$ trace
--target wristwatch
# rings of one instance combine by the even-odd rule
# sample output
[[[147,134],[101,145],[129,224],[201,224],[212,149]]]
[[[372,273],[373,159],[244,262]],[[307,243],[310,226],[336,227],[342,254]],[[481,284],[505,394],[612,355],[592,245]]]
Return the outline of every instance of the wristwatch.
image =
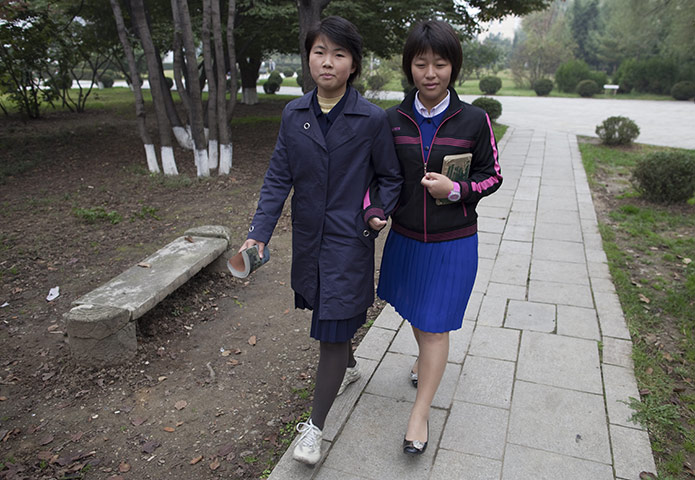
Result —
[[[449,201],[454,202],[460,201],[461,197],[460,190],[460,186],[458,182],[454,182],[452,190],[449,193],[447,197]]]

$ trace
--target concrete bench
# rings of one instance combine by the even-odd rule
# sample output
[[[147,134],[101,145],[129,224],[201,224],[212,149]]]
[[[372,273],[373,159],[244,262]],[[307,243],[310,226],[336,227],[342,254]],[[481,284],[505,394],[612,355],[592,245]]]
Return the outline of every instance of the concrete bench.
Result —
[[[614,95],[616,94],[619,88],[619,85],[609,84],[604,84],[603,86],[604,90],[608,90],[609,91]]]
[[[137,348],[135,321],[202,269],[223,255],[229,246],[229,234],[226,228],[219,226],[204,226],[190,230],[152,255],[101,286],[74,301],[72,309],[64,315],[68,340],[72,354],[78,361],[90,366],[116,365],[130,359],[135,355]]]

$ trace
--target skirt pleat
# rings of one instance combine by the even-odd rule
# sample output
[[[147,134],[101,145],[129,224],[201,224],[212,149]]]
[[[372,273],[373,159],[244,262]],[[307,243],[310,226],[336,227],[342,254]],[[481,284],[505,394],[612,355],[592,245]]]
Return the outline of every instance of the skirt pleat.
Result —
[[[465,311],[474,285],[478,263],[478,235],[444,242],[426,243],[410,239],[391,230],[387,239],[382,259],[379,283],[377,291],[378,296],[392,305],[399,314],[419,330],[435,333],[445,332],[461,328]]]

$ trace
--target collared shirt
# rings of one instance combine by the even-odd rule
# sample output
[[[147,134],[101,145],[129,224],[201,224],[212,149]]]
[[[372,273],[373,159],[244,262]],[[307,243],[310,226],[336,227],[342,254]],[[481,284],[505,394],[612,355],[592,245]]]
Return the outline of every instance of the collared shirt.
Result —
[[[427,109],[421,102],[419,99],[419,92],[416,93],[414,101],[414,110],[422,116],[426,118],[434,117],[445,111],[448,107],[450,103],[450,93],[448,90],[446,97],[438,104],[429,111]]]
[[[335,122],[342,111],[349,95],[350,86],[348,85],[344,94],[340,101],[334,106],[328,114],[323,113],[319,105],[317,95],[317,89],[315,89],[312,99],[312,107],[322,132],[325,138],[331,127]]]

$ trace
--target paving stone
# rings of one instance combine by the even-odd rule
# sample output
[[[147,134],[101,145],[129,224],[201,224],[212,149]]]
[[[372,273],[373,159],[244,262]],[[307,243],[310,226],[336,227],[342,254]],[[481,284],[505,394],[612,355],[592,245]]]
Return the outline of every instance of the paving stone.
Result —
[[[507,191],[503,184],[502,188],[494,195],[488,196],[481,199],[481,204],[487,206],[500,207],[504,208],[509,209],[511,205],[513,197],[513,191]]]
[[[295,461],[292,457],[294,447],[299,438],[298,434],[285,452],[267,480],[303,480],[312,477],[316,472],[316,467],[312,467],[302,463]],[[319,466],[329,454],[331,447],[331,443],[324,440],[321,447],[322,458],[319,462]]]
[[[536,222],[538,223],[575,224],[580,225],[579,213],[575,211],[563,211],[561,212],[549,210],[538,211]]]
[[[623,311],[617,294],[613,293],[594,292],[594,298],[602,333],[605,336],[627,339],[631,338],[625,322]]]
[[[508,328],[546,332],[551,332],[555,331],[556,325],[555,326],[556,309],[555,305],[531,302],[526,301],[510,300],[508,306],[507,313],[504,326]]]
[[[632,351],[633,346],[631,340],[627,340],[604,336],[603,338],[602,359],[604,364],[610,364],[628,368],[633,368]]]
[[[392,330],[376,327],[372,327],[368,331],[355,352],[355,356],[377,360],[378,360],[383,356],[395,335],[397,333]]]
[[[535,229],[534,238],[539,239],[545,239],[575,242],[582,242],[581,230],[579,224],[569,224],[565,225],[559,224],[537,223]]]
[[[494,327],[502,327],[506,310],[507,299],[502,297],[497,297],[486,295],[483,296],[481,305],[477,319],[477,324]]]
[[[613,471],[610,465],[580,459],[512,444],[508,444],[505,454],[502,480],[560,480],[613,480]]]
[[[314,478],[316,480],[372,480],[368,477],[356,476],[353,472],[342,472],[323,466],[322,466]]]
[[[630,407],[631,398],[639,401],[640,397],[636,379],[632,369],[606,364],[603,367],[603,375],[607,409],[610,423],[632,428],[642,429],[642,427],[638,422],[630,420],[635,411]]]
[[[408,402],[394,400],[365,393],[363,394],[324,463],[325,467],[371,479],[423,480],[429,477],[434,457],[438,447],[437,441],[442,431],[446,415],[444,410],[433,408],[430,414],[430,438],[428,448],[424,454],[416,457],[402,454],[402,440],[404,436],[412,404]]]
[[[509,212],[509,208],[498,207],[487,205],[481,204],[475,209],[479,216],[487,217],[497,219],[506,219]],[[507,176],[505,173],[504,183],[507,184]]]
[[[511,443],[562,454],[577,458],[610,464],[611,456],[606,417],[602,395],[569,390],[517,380],[514,387],[508,436],[507,441]]]
[[[503,240],[500,245],[499,250],[499,255],[519,255],[530,256],[532,251],[532,242],[523,242],[515,241]]]
[[[534,243],[533,260],[548,260],[565,262],[582,263],[586,262],[584,249],[581,243],[542,239],[536,239]]]
[[[571,305],[589,308],[593,307],[593,302],[590,288],[586,285],[582,285],[562,284],[551,282],[535,280],[529,280],[528,300],[543,303],[551,303],[561,305]]]
[[[489,244],[484,244],[480,243],[478,246],[478,252],[479,258],[491,259],[495,259],[498,252],[499,247],[497,245]]]
[[[510,225],[508,224],[505,229],[502,237],[506,240],[512,240],[526,242],[531,242],[533,239],[533,225]]]
[[[538,202],[538,210],[542,211],[546,210],[555,211],[561,210],[566,211],[571,211],[578,210],[578,205],[575,197],[563,197],[555,198],[543,194],[543,185],[542,187]]]
[[[490,244],[499,245],[501,240],[501,235],[497,233],[478,232],[478,237],[479,243],[483,243]]]
[[[612,279],[600,278],[592,278],[591,281],[592,291],[597,292],[615,294],[616,292],[614,284]]]
[[[594,340],[599,340],[601,339],[596,311],[591,308],[586,308],[564,305],[557,305],[557,333],[561,335],[584,338]]]
[[[528,279],[531,255],[507,254],[500,253],[497,257],[490,277],[490,281],[504,284],[519,285],[525,287]]]
[[[484,296],[482,292],[472,292],[464,314],[464,322],[469,321],[475,322]]]
[[[509,413],[509,410],[455,401],[452,406],[444,430],[440,444],[442,448],[468,454],[476,455],[499,460],[503,457]]]
[[[583,339],[527,331],[522,334],[516,378],[522,380],[548,385],[599,394],[603,392],[597,342]]]
[[[587,249],[585,250],[586,254],[586,258],[588,262],[596,262],[594,263],[603,262],[607,262],[607,257],[603,249]]]
[[[455,400],[501,408],[510,408],[512,389],[514,379],[515,363],[507,361],[481,357],[475,357],[469,355],[465,361],[454,397]]]
[[[535,215],[537,204],[537,199],[517,199],[515,198],[512,204],[511,209],[510,219],[516,214],[520,213],[527,214],[531,213]],[[508,228],[510,224],[515,225],[532,225],[533,222],[516,222],[512,223],[508,221],[507,228]]]
[[[610,432],[613,448],[614,465],[616,476],[629,479],[633,479],[639,478],[639,474],[644,471],[656,474],[656,468],[651,449],[648,433],[643,430],[628,428],[616,425],[610,425]]]
[[[474,331],[469,350],[469,354],[473,355],[512,361],[516,361],[519,342],[519,332],[515,330],[510,330],[478,325]]]
[[[478,217],[478,230],[482,232],[502,233],[505,229],[506,221],[505,219],[501,219],[489,217]]]
[[[390,352],[399,353],[416,357],[418,354],[418,347],[411,328],[408,326],[404,325],[397,333],[393,341],[387,350]]]
[[[483,258],[479,258],[478,263],[478,269],[473,289],[473,292],[485,293],[490,277],[495,260]]]
[[[522,300],[526,298],[526,285],[513,285],[494,282],[489,282],[486,295],[493,297]]]
[[[444,449],[440,449],[437,453],[431,475],[428,480],[450,480],[455,479],[478,480],[499,480],[502,467],[502,462],[496,460],[465,454]]]
[[[402,323],[403,323],[403,319],[395,310],[390,304],[386,304],[374,322],[373,326],[390,330],[398,330]]]
[[[594,279],[595,278],[601,278],[612,279],[609,269],[607,264],[603,262],[587,262],[587,270],[588,268],[590,278]]]
[[[416,358],[411,356],[393,353],[387,353],[379,365],[366,387],[365,392],[402,401],[414,402],[416,397],[417,389],[413,387],[409,377],[409,372]],[[461,369],[461,365],[451,363],[447,363],[443,377],[432,404],[435,407],[447,409],[450,407]]]
[[[468,351],[473,332],[475,326],[475,322],[464,321],[462,329],[450,332],[449,362],[453,363],[462,364]]]
[[[564,262],[560,261],[544,260],[533,258],[531,263],[530,274],[530,280],[536,280],[568,284],[589,285],[589,277],[586,264],[582,263]]]

